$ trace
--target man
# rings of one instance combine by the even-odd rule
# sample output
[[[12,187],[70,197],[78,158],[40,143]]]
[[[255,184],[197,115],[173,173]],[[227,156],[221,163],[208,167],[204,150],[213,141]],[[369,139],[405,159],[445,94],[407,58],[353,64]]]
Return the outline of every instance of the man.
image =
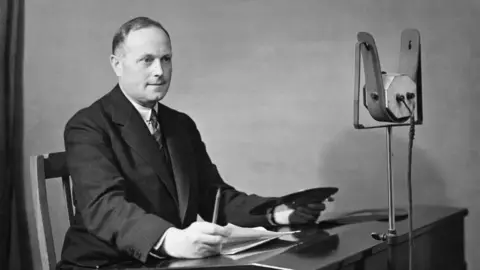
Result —
[[[137,260],[144,263],[148,260],[172,257],[179,258],[199,258],[219,254],[222,243],[230,233],[225,224],[231,223],[241,226],[266,226],[278,224],[291,224],[295,217],[298,223],[306,223],[315,221],[325,206],[319,203],[300,209],[291,209],[284,205],[277,206],[265,215],[252,215],[248,212],[258,205],[272,199],[243,193],[223,181],[208,155],[198,130],[190,117],[159,103],[168,91],[172,74],[172,49],[169,34],[160,23],[144,17],[138,17],[122,25],[114,37],[112,46],[111,65],[118,78],[118,84],[111,91],[88,107],[79,111],[67,123],[64,133],[68,167],[73,181],[77,214],[65,237],[61,265],[72,265],[100,267],[133,260]],[[217,187],[222,189],[217,224],[211,223]],[[206,222],[196,222],[198,213]]]

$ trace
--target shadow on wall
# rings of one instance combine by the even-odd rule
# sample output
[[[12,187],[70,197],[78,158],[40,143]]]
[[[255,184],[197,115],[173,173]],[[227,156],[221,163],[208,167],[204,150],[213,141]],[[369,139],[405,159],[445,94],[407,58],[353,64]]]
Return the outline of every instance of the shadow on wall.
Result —
[[[335,202],[333,206],[335,211],[354,210],[365,208],[388,208],[387,169],[387,154],[385,129],[364,130],[356,130],[352,129],[339,134],[322,152],[320,168],[321,183],[325,183],[331,186],[339,187],[339,191],[335,197]],[[412,157],[412,170],[413,204],[426,204],[449,205],[450,203],[446,195],[445,182],[435,165],[429,159],[425,151],[415,146],[414,139]],[[408,134],[408,129],[403,127],[393,128],[392,137],[392,150],[393,156],[392,161],[393,173],[395,206],[408,206],[407,167],[408,159],[408,140],[400,138],[394,134]]]

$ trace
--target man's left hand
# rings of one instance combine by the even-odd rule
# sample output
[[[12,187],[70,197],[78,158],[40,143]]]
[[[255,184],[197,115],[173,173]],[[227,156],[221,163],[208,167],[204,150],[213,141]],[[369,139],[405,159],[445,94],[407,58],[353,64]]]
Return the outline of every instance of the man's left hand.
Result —
[[[280,225],[286,225],[303,224],[314,223],[318,219],[322,212],[326,207],[324,202],[317,202],[309,204],[295,207],[284,204],[276,206],[273,211],[273,218],[276,223]]]

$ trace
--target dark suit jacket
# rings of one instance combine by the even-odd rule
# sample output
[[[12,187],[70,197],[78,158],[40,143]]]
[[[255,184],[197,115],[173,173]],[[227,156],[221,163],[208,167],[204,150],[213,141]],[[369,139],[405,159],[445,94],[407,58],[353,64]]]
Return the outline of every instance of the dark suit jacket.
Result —
[[[224,224],[228,222],[243,226],[267,226],[268,222],[265,216],[253,216],[248,213],[251,208],[269,199],[253,195],[248,195],[235,189],[224,182],[209,157],[204,144],[193,120],[185,114],[159,104],[160,121],[173,168],[174,182],[164,164],[158,162],[160,153],[153,137],[138,112],[126,98],[118,86],[87,108],[81,110],[68,121],[64,134],[68,167],[72,177],[77,213],[74,220],[65,237],[62,254],[62,262],[90,266],[102,266],[135,259],[144,263],[149,256],[149,251],[169,227],[185,228],[195,221],[198,213],[204,220],[211,220],[217,186],[223,186],[222,201],[219,214],[219,223]]]

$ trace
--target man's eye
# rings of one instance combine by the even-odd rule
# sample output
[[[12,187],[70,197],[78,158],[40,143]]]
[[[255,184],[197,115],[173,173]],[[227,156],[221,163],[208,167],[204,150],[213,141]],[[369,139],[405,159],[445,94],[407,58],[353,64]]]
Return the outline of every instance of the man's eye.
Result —
[[[153,62],[153,58],[149,57],[147,57],[143,59],[143,62],[148,63],[152,63]]]
[[[171,61],[171,57],[169,56],[165,56],[161,59],[166,62],[170,62]]]

